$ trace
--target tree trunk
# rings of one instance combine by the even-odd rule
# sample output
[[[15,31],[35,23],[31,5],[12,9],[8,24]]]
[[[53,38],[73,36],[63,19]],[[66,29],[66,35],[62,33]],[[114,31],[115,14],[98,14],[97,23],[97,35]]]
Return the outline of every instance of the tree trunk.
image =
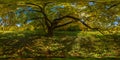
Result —
[[[53,32],[55,30],[51,28],[48,28],[47,35],[47,37],[52,37],[53,36]]]

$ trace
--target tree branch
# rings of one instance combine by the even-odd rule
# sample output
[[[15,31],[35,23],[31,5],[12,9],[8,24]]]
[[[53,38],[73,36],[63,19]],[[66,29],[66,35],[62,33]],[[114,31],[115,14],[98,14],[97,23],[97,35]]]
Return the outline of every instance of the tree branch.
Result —
[[[45,11],[46,6],[51,3],[53,2],[47,2],[45,3],[44,4],[43,8]]]
[[[45,9],[48,4],[53,3],[51,2],[47,2],[45,3],[44,3],[42,11],[43,16],[44,15],[46,22],[51,25],[52,23],[47,16],[46,12],[45,14]],[[48,21],[49,22],[47,22],[47,21]]]
[[[57,18],[52,21],[58,21],[63,19],[67,17],[68,16],[70,15],[67,15],[59,18]]]
[[[82,24],[91,29],[94,29],[92,28],[83,21],[78,18],[71,16],[67,15],[65,16],[64,16],[60,18],[54,19],[54,21],[58,21],[65,18],[71,18],[75,20],[76,21],[80,21]]]
[[[119,1],[118,3],[111,5],[108,9],[108,10],[114,7],[119,5],[120,3]]]
[[[42,13],[44,16],[46,21],[48,21],[51,25],[52,23],[48,18],[44,11],[42,11]]]
[[[51,22],[48,18],[45,12],[45,8],[47,5],[48,4],[51,2],[47,2],[49,3],[44,3],[46,4],[42,7],[39,5],[31,3],[25,3],[28,4],[33,5],[39,7],[40,9],[40,11],[39,10],[35,10],[33,11],[40,12],[45,16],[44,17],[47,24],[49,23],[50,25],[51,23]],[[47,21],[48,21],[49,22],[47,22]]]
[[[44,9],[39,5],[32,3],[27,3],[25,4],[33,5],[39,7],[40,10]]]
[[[72,17],[73,16],[68,16],[68,17],[73,19],[76,20],[80,21],[82,24],[91,29],[94,29],[92,28],[83,21],[78,18]]]
[[[33,20],[36,20],[41,18],[43,17],[36,17],[32,18],[29,19]]]
[[[69,22],[62,24],[61,24],[57,26],[53,27],[53,29],[60,27],[67,25],[71,23],[73,23],[73,21],[69,21]]]
[[[49,30],[50,26],[51,27],[49,20],[45,19],[45,24]]]

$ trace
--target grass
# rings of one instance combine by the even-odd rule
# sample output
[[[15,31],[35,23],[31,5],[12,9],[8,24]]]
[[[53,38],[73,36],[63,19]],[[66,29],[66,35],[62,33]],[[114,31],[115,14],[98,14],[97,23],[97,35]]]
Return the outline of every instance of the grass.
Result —
[[[120,60],[120,58],[8,58],[6,59],[0,59],[3,60]]]
[[[56,31],[54,32],[55,36],[61,36],[61,35],[65,36],[69,35],[70,36],[75,36],[81,31]]]
[[[112,52],[112,49],[114,50],[112,47],[114,47],[113,45],[116,44],[116,43],[117,42],[112,42],[108,40],[110,42],[106,42],[106,39],[111,39],[109,38],[103,39],[105,37],[103,36],[102,36],[103,38],[101,38],[104,40],[97,40],[98,38],[96,40],[96,36],[95,38],[94,35],[98,35],[100,36],[103,35],[96,31],[94,32],[86,32],[82,31],[84,32],[78,31],[55,31],[55,37],[53,37],[52,39],[48,39],[52,41],[44,40],[48,38],[46,37],[41,38],[42,35],[43,37],[44,33],[37,31],[28,31],[20,32],[14,31],[16,32],[12,31],[3,31],[5,32],[0,32],[1,33],[0,36],[0,45],[1,45],[0,47],[8,48],[11,52],[12,50],[10,50],[11,47],[14,47],[18,46],[18,47],[14,49],[16,52],[16,49],[21,49],[21,51],[23,47],[24,48],[25,46],[29,47],[32,49],[36,48],[37,50],[38,48],[37,52],[38,50],[39,52],[39,48],[43,47],[44,46],[44,48],[46,48],[44,44],[44,43],[49,45],[50,46],[54,46],[52,47],[58,46],[53,43],[55,43],[62,44],[58,42],[62,42],[63,45],[68,46],[70,45],[66,45],[66,43],[69,43],[69,39],[71,42],[71,38],[74,36],[78,36],[76,38],[79,40],[81,40],[81,38],[83,39],[81,44],[83,44],[82,49],[79,50],[81,51],[76,51],[81,53],[79,54],[83,54],[85,57],[86,53],[88,56],[90,53],[95,54],[99,54],[99,55],[101,54],[102,56],[103,51],[106,55],[107,54],[113,54],[110,56],[114,56],[115,53],[110,53],[109,51],[110,49],[108,48],[111,48],[111,50]],[[108,58],[102,57],[104,58],[76,58],[72,57],[68,58],[49,58],[49,60],[115,60],[115,57],[112,57],[114,58],[108,56]],[[88,51],[86,50],[91,48],[94,48],[98,50],[96,52],[90,51],[92,50]],[[35,42],[39,44],[37,44],[37,46],[33,44],[32,43],[31,45],[32,41],[37,41],[37,42]],[[42,59],[46,60],[46,58],[39,58],[37,59]],[[27,55],[31,54],[31,52],[29,53],[30,52],[26,52],[30,54]],[[64,36],[62,37],[58,38],[60,37],[58,36]],[[3,46],[5,45],[3,44],[9,44],[7,45]],[[35,48],[32,48],[31,48],[32,46],[33,47]],[[104,51],[105,49],[107,52]],[[52,44],[53,44],[55,45],[50,45]],[[115,45],[116,48],[117,45]],[[100,53],[98,52],[102,52],[102,53]],[[116,59],[120,60],[117,58],[116,58]],[[68,36],[70,37],[65,37]],[[42,44],[43,44],[43,45],[39,45]],[[112,46],[110,47],[107,46]],[[91,36],[92,34],[93,36]],[[37,39],[36,37],[37,35]],[[62,41],[63,39],[63,43]],[[38,43],[38,42],[40,42],[40,43]],[[63,44],[64,42],[65,44]],[[38,46],[42,46],[40,47]],[[23,50],[25,52],[27,51],[25,51]],[[25,59],[27,59],[26,57]],[[33,59],[32,57],[31,59]],[[65,40],[66,39],[68,40]],[[18,41],[15,41],[16,40]],[[49,43],[50,41],[50,44]],[[30,44],[27,44],[28,43]],[[18,48],[19,47],[21,48]],[[2,56],[1,57],[2,59]]]
[[[50,60],[119,60],[120,58],[53,58]]]
[[[102,36],[102,34],[100,32],[96,31],[56,31],[54,32],[55,36],[61,36],[59,35],[68,36],[66,35],[71,36],[80,36],[93,35],[98,35]]]
[[[78,36],[91,35],[102,35],[100,32],[96,31],[54,31],[54,36]],[[5,34],[9,34],[7,35],[12,34],[24,34],[35,35],[39,34],[40,35],[44,35],[46,34],[42,31],[23,31],[25,32],[21,31],[0,31],[0,33],[4,35]],[[41,34],[41,32],[42,32],[42,33]]]

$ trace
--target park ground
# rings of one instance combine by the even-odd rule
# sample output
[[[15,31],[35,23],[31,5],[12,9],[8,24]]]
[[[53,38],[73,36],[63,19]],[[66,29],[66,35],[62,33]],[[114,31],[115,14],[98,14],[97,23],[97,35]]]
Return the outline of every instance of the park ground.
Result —
[[[41,32],[43,31],[18,31],[1,31],[0,34],[0,57],[2,60],[6,59],[11,60],[40,60],[40,59],[44,60],[48,59],[46,60],[117,60],[115,59],[119,60],[120,56],[120,40],[119,35],[102,35],[100,32],[96,31],[55,31],[53,37],[45,37],[44,33]]]

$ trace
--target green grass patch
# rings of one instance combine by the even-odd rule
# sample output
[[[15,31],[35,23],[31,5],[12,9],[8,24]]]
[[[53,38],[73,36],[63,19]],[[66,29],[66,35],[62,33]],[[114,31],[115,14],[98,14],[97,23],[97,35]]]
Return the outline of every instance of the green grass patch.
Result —
[[[120,60],[120,58],[4,58],[6,59],[2,58],[1,60]]]
[[[55,31],[54,34],[56,36],[62,36],[60,35],[65,36],[77,36],[77,34],[81,31]]]
[[[100,33],[96,31],[91,31],[87,32],[81,31],[56,31],[54,32],[55,36],[53,37],[45,37],[43,32],[41,31],[17,31],[11,32],[3,31],[5,32],[0,32],[0,47],[1,56],[0,58],[4,57],[5,58],[9,56],[19,56],[17,57],[26,56],[24,57],[33,56],[46,56],[46,54],[45,53],[50,50],[55,52],[50,53],[52,54],[50,55],[57,56],[65,56],[67,54],[68,57],[71,57],[69,58],[51,58],[49,59],[58,60],[111,60],[116,58],[114,57],[120,56],[120,45],[119,40],[120,40],[119,36],[111,36],[115,38],[107,38]],[[93,58],[75,58],[71,56],[88,57],[95,57]],[[22,52],[22,56],[21,54]],[[96,37],[97,36],[99,37]]]

